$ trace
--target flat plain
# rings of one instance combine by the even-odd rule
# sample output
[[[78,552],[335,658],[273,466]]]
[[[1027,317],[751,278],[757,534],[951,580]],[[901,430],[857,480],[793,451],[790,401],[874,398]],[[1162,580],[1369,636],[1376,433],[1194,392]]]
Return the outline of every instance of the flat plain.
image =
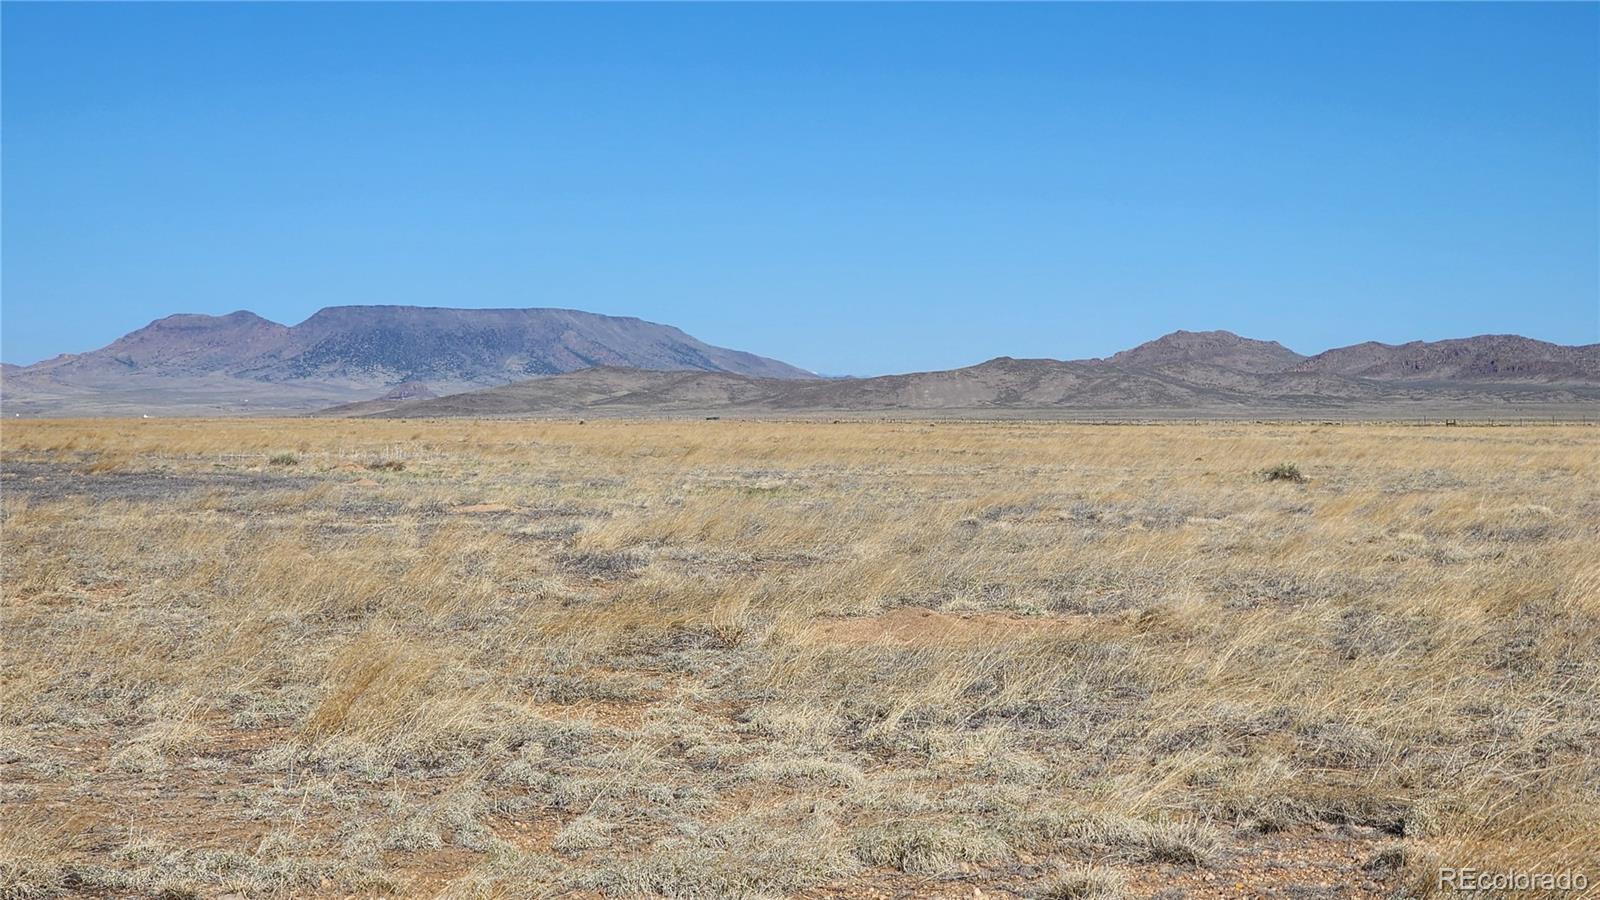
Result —
[[[375,896],[1386,897],[1436,894],[1438,868],[1600,872],[1600,429],[1591,426],[1417,427],[1383,425],[396,421],[238,420],[8,421],[2,433],[4,664],[0,686],[0,896]]]

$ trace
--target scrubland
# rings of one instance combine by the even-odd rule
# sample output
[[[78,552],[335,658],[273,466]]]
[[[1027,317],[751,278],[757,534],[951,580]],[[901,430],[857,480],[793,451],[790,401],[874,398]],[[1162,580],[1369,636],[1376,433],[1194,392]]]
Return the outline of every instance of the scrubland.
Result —
[[[1600,430],[1583,427],[1475,428],[1280,425],[1116,426],[955,423],[151,421],[6,422],[2,435],[4,667],[0,690],[0,896],[418,896],[1419,897],[1435,895],[1439,867],[1600,873]]]

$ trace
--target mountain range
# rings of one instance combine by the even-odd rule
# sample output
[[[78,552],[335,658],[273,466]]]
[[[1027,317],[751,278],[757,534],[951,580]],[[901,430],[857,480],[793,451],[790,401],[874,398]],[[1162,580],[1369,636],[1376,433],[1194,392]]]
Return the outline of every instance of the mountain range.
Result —
[[[2,391],[9,410],[28,414],[176,412],[305,411],[375,395],[405,383],[432,393],[452,393],[596,366],[622,366],[658,370],[690,369],[783,379],[815,377],[812,373],[766,357],[710,345],[668,325],[565,309],[461,309],[402,306],[343,306],[324,308],[297,325],[285,326],[244,310],[221,316],[182,314],[161,318],[95,351],[60,356],[26,367],[7,366]]]
[[[710,372],[661,372],[601,367],[461,394],[398,403],[383,401],[332,408],[326,414],[389,417],[520,416],[810,416],[823,413],[886,416],[1061,418],[1403,418],[1445,416],[1498,418],[1555,415],[1565,418],[1600,415],[1600,380],[1549,381],[1523,378],[1500,380],[1476,375],[1435,381],[1417,377],[1367,378],[1324,372],[1312,356],[1273,371],[1263,369],[1283,348],[1217,332],[1173,334],[1154,343],[1183,344],[1196,337],[1233,346],[1224,356],[1195,352],[1195,348],[1167,356],[1144,344],[1136,364],[1112,359],[1071,361],[1001,358],[961,369],[855,379],[779,380]]]
[[[385,306],[325,308],[298,325],[285,326],[243,311],[224,316],[181,315],[164,318],[91,353],[61,356],[27,367],[6,366],[0,389],[7,413],[29,415],[176,413],[307,412],[349,416],[762,415],[864,414],[1078,416],[1525,415],[1589,416],[1600,411],[1600,344],[1563,346],[1507,334],[1393,345],[1370,342],[1305,356],[1274,342],[1249,339],[1224,331],[1178,331],[1100,360],[997,359],[961,369],[874,377],[828,379],[773,359],[709,345],[667,325],[560,309],[478,310]]]

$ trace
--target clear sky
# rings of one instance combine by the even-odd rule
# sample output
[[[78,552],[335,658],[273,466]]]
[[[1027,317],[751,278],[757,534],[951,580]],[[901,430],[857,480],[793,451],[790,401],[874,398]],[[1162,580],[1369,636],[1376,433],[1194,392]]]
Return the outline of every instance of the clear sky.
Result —
[[[950,367],[1001,355],[1068,358],[1103,355],[1174,329],[1226,328],[1312,352],[1348,343],[1514,332],[1565,343],[1600,342],[1600,4],[995,5],[5,4],[3,8],[3,359],[18,363],[97,347],[166,313],[250,310],[290,324],[327,305],[562,306],[668,322],[704,339],[839,375]]]

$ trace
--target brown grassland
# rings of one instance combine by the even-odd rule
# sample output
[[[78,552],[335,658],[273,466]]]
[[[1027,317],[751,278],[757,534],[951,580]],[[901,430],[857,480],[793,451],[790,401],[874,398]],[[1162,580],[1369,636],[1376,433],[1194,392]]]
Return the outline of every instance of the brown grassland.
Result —
[[[152,421],[6,422],[3,433],[3,681],[0,685],[0,896],[420,896],[1415,897],[1435,895],[1438,867],[1600,872],[1600,428],[1479,428],[1238,424],[1139,426],[963,423]]]

